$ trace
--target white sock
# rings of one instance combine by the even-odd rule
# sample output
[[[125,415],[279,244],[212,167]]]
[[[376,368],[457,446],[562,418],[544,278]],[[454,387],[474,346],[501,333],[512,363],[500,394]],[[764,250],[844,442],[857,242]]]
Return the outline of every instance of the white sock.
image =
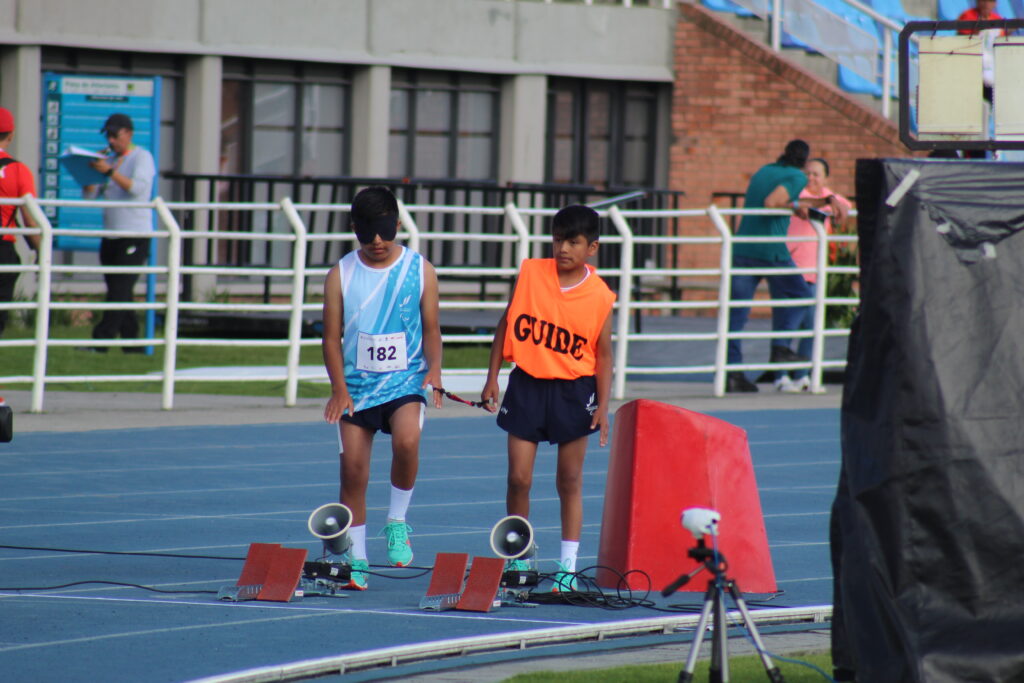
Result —
[[[347,532],[352,543],[350,551],[352,559],[367,560],[366,543],[366,524],[358,526],[351,526]]]
[[[579,546],[579,541],[563,540],[561,542],[561,563],[566,571],[571,572],[576,572],[576,563]]]
[[[406,519],[406,514],[412,497],[413,489],[405,490],[396,487],[392,484],[391,488],[390,503],[388,514],[388,520],[403,521]]]

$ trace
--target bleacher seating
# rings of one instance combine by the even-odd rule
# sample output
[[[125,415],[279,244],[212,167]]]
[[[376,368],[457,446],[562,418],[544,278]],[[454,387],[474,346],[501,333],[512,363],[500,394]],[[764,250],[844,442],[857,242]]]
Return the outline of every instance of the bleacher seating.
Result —
[[[845,19],[875,38],[879,53],[878,68],[882,68],[883,31],[891,30],[842,0],[813,0],[821,7]],[[837,85],[844,91],[855,94],[868,94],[878,98],[882,95],[881,83],[865,77],[839,63],[837,73]],[[902,25],[910,21],[928,21],[932,18],[915,16],[908,13],[900,0],[861,0],[880,14]],[[974,5],[974,0],[938,0],[938,20],[955,19],[966,9]],[[745,17],[757,16],[745,8],[729,0],[701,0],[702,4],[713,11],[726,12]],[[789,33],[784,32],[782,43],[784,47],[802,48],[809,52],[817,52],[812,47]],[[1011,3],[1020,4],[1024,10],[1024,0],[997,0],[997,11],[1003,16],[1008,18],[1016,15],[1011,8]],[[892,85],[894,96],[898,91],[898,64],[895,58],[892,63]],[[892,43],[894,50],[898,43],[898,33],[894,31]],[[806,36],[814,27],[804,27],[801,33]]]
[[[751,11],[742,6],[735,3],[730,0],[702,0],[702,4],[709,9],[715,11],[731,13],[741,17],[751,17],[756,16]]]

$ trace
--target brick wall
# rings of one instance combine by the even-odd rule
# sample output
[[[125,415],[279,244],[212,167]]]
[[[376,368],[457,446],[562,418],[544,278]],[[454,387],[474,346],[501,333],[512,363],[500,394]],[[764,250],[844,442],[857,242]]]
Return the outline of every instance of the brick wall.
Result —
[[[701,7],[682,2],[675,37],[676,72],[672,108],[669,186],[687,192],[687,206],[708,205],[714,191],[744,191],[751,175],[763,164],[776,160],[788,140],[799,137],[810,143],[812,156],[826,157],[832,170],[830,187],[847,196],[853,195],[855,160],[863,157],[909,156],[908,150],[899,142],[897,126],[847,97],[838,88],[777,56],[766,46],[753,41]]]

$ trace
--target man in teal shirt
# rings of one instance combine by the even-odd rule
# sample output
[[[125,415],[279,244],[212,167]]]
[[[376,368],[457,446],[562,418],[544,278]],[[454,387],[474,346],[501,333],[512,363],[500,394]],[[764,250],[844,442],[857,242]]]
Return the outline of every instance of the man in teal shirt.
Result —
[[[785,150],[775,163],[765,165],[752,176],[745,197],[745,208],[791,209],[794,213],[806,219],[808,208],[830,205],[837,215],[845,215],[845,210],[834,198],[816,199],[798,197],[808,181],[803,169],[810,153],[809,144],[798,139],[787,143]],[[752,300],[761,278],[766,278],[772,299],[795,298],[810,298],[814,295],[801,274],[762,274],[734,274],[731,279],[731,299],[736,300]],[[741,241],[733,244],[732,268],[767,270],[775,268],[796,268],[785,241],[770,243],[745,243]],[[745,215],[735,237],[786,237],[790,222],[790,215],[770,216]],[[778,307],[773,309],[773,330],[792,331],[798,328],[805,313],[804,307]],[[790,340],[783,338],[772,341],[771,362],[798,362],[807,360],[793,352],[789,346]],[[730,392],[757,392],[757,386],[748,380],[742,371],[729,371],[726,390]],[[743,330],[749,316],[750,307],[732,307],[730,311],[729,331],[735,333]],[[743,363],[741,339],[729,339],[727,361],[730,365]]]

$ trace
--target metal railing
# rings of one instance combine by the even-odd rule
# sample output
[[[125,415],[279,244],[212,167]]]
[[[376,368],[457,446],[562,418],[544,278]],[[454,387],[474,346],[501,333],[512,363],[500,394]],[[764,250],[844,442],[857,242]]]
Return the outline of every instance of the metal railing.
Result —
[[[38,199],[28,196],[18,199],[1,199],[0,204],[25,205],[39,227],[13,230],[41,235],[36,263],[0,267],[0,272],[28,272],[36,277],[35,301],[0,304],[6,310],[35,310],[34,336],[26,339],[0,339],[0,347],[35,346],[31,373],[0,375],[0,384],[32,383],[32,411],[41,412],[47,383],[162,382],[162,408],[173,408],[179,346],[251,346],[286,348],[285,368],[260,375],[208,374],[201,381],[285,381],[285,405],[295,405],[299,380],[326,380],[325,370],[300,375],[299,353],[302,346],[320,346],[320,339],[302,337],[303,313],[320,311],[322,303],[307,301],[308,280],[325,278],[329,268],[306,266],[306,251],[317,242],[351,242],[351,233],[309,233],[301,213],[349,211],[348,204],[297,204],[287,197],[273,204],[171,203],[158,198],[148,203],[117,203],[154,209],[160,228],[142,235],[166,241],[164,265],[130,267],[55,265],[52,245],[56,235],[103,236],[113,233],[53,227],[45,216],[44,206],[112,206],[112,202]],[[735,215],[788,215],[786,211],[707,208],[702,209],[628,210],[613,206],[599,212],[610,220],[617,234],[602,237],[601,242],[619,245],[619,264],[599,271],[617,291],[616,305],[613,398],[624,399],[628,375],[713,374],[713,394],[724,396],[727,371],[810,368],[811,391],[821,391],[823,369],[845,367],[845,359],[824,358],[824,339],[850,333],[844,328],[825,329],[825,305],[857,305],[857,297],[826,297],[828,275],[857,273],[857,267],[827,265],[828,245],[833,242],[856,242],[856,235],[827,235],[815,225],[816,236],[801,239],[818,243],[817,269],[773,269],[762,274],[816,273],[818,285],[814,299],[764,300],[731,300],[732,248],[734,243],[794,241],[785,238],[733,237],[725,218]],[[399,204],[403,228],[400,237],[410,249],[421,251],[429,241],[468,240],[506,243],[515,250],[515,261],[504,267],[472,267],[435,264],[439,279],[469,275],[492,278],[514,278],[521,259],[541,255],[550,237],[529,230],[529,220],[553,215],[557,209],[520,208],[510,202],[502,207],[467,207]],[[771,339],[780,335],[770,331],[729,332],[727,324],[731,307],[814,306],[814,330],[785,332],[791,338],[813,338],[812,357],[806,364],[747,363],[728,366],[726,349],[729,339]],[[157,375],[48,375],[47,354],[52,346],[164,346],[163,369]],[[55,339],[49,333],[50,312],[60,310],[159,310],[166,321],[160,337],[133,340]],[[52,285],[54,274],[109,273],[153,273],[163,280],[163,298],[149,302],[114,303],[53,300]],[[257,311],[278,313],[288,317],[287,337],[279,339],[223,339],[180,337],[177,326],[182,313],[201,310],[219,312]],[[288,303],[232,303],[186,300],[179,297],[184,276],[204,274],[285,278],[290,283]],[[183,264],[182,258],[187,240],[265,240],[292,245],[289,266],[239,267]],[[207,230],[182,231],[175,213],[222,211],[270,211],[281,216],[288,232],[229,233]],[[686,365],[628,365],[631,342],[701,342],[714,345],[714,363]],[[678,312],[710,311],[717,316],[716,332],[678,332],[642,333],[629,329],[633,312],[655,309]],[[421,230],[413,216],[429,213],[503,217],[506,229],[500,235]],[[633,300],[639,284],[647,279],[695,279],[711,295],[704,300]],[[716,267],[636,267],[633,253],[642,246],[672,251],[710,249],[703,262],[717,262]],[[445,295],[442,290],[441,310],[502,310],[505,300],[484,301]],[[633,233],[632,222],[660,220],[676,227],[690,222],[694,226],[659,235]],[[443,343],[490,344],[491,334],[444,334]],[[486,368],[444,370],[449,375],[485,375]]]

